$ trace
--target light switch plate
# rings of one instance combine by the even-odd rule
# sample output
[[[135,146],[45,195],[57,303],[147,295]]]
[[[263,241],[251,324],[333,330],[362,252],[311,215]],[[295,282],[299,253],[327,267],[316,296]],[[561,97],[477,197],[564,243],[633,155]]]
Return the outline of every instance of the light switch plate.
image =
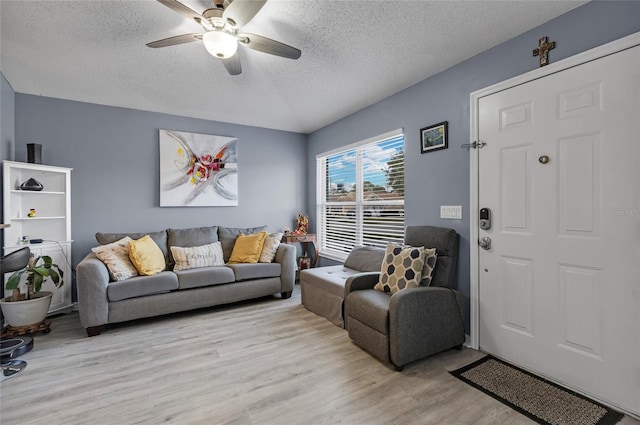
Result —
[[[458,205],[459,206],[441,206],[440,209],[440,218],[447,219],[462,219],[462,206]]]

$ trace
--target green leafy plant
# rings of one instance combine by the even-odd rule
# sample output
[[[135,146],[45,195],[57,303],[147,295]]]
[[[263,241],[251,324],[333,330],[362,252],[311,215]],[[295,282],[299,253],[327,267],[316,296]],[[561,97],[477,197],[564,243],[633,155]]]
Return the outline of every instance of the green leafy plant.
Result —
[[[19,301],[25,299],[32,299],[37,293],[41,291],[42,285],[49,278],[57,288],[61,287],[64,283],[63,278],[63,272],[58,265],[54,264],[51,257],[45,255],[37,258],[31,257],[28,264],[25,268],[14,272],[7,281],[5,288],[13,291],[11,301]],[[21,294],[19,288],[22,277],[25,273],[27,277],[26,281],[27,289],[26,295]]]

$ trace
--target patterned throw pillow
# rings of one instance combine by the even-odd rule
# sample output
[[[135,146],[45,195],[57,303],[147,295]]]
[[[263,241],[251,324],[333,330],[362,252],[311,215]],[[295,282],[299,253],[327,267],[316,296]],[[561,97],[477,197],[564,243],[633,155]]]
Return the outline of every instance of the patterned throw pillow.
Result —
[[[271,263],[274,259],[278,248],[283,237],[283,233],[278,232],[269,234],[266,238],[258,262],[263,263]]]
[[[112,243],[111,243],[92,248],[92,250],[101,261],[107,266],[111,279],[117,281],[121,281],[138,275],[138,271],[132,263],[129,257],[129,243],[133,240],[129,237],[125,237]]]
[[[423,268],[421,273],[422,277],[420,282],[420,286],[430,286],[432,278],[432,274],[434,270],[436,265],[437,255],[436,248],[430,248],[424,250],[425,254],[425,259]]]
[[[425,253],[424,247],[405,247],[388,243],[385,253],[381,268],[380,281],[375,285],[374,289],[393,294],[405,288],[413,288],[418,287],[422,276],[422,270],[424,265]]]
[[[175,261],[174,271],[213,266],[224,266],[222,247],[220,241],[196,247],[184,247],[170,246],[171,253]]]

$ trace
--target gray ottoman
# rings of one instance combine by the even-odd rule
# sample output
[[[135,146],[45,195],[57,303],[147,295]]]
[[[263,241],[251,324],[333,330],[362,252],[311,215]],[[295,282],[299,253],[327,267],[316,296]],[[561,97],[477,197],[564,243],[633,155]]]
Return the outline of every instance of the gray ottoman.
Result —
[[[324,317],[337,326],[344,327],[343,312],[343,305],[346,280],[352,276],[367,272],[379,272],[384,254],[384,249],[372,247],[356,247],[351,252],[343,265],[328,266],[302,270],[300,273],[301,303],[309,310],[320,316]]]
[[[301,299],[303,305],[309,310],[320,316],[324,317],[337,326],[344,327],[343,316],[343,306],[345,283],[348,277],[361,273],[358,271],[350,269],[340,265],[301,270],[300,275]]]

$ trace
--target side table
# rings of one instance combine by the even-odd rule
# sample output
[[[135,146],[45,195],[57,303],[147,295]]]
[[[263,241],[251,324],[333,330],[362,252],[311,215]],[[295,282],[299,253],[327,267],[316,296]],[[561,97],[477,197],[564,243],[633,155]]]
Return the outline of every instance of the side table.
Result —
[[[306,233],[308,234],[303,234],[285,233],[281,242],[289,244],[296,243],[301,243],[303,247],[304,251],[303,256],[308,257],[309,251],[309,243],[313,246],[314,253],[313,260],[311,264],[311,268],[315,268],[319,257],[319,252],[317,246],[316,234]]]

